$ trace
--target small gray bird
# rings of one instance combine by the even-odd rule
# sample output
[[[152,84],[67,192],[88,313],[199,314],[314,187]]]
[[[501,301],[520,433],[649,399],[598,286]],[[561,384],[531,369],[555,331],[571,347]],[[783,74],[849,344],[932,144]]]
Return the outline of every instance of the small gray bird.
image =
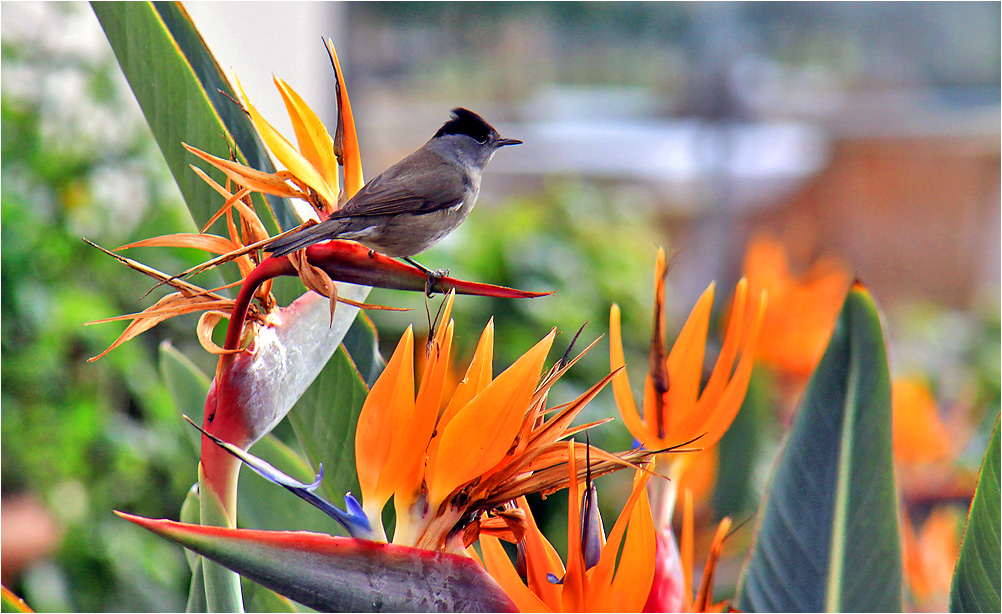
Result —
[[[334,239],[354,240],[373,250],[390,256],[403,258],[416,265],[409,257],[426,250],[458,227],[472,210],[478,197],[483,169],[499,147],[520,144],[520,140],[502,138],[496,130],[477,114],[464,108],[454,108],[451,117],[426,144],[370,181],[340,209],[318,224],[274,241],[264,249],[277,258],[318,242]]]

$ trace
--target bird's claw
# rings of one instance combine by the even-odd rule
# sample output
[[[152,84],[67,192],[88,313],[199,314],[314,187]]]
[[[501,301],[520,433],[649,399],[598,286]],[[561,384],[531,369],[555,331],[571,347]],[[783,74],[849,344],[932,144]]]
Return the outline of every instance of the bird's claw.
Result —
[[[449,275],[450,271],[449,269],[439,269],[434,271],[430,270],[426,271],[427,277],[425,291],[427,297],[432,297],[433,296],[436,284],[443,278]]]

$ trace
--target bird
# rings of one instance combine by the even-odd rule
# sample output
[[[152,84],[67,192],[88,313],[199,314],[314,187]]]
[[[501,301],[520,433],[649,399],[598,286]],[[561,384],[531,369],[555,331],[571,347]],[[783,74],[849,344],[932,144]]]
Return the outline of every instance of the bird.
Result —
[[[271,242],[264,249],[274,257],[281,257],[319,242],[334,239],[347,239],[356,241],[373,251],[403,259],[420,268],[427,274],[441,276],[441,272],[432,272],[409,258],[429,248],[457,228],[473,209],[479,193],[483,169],[499,148],[523,143],[517,139],[504,138],[479,115],[465,108],[458,107],[451,110],[451,116],[424,145],[368,182],[341,208],[319,223]]]

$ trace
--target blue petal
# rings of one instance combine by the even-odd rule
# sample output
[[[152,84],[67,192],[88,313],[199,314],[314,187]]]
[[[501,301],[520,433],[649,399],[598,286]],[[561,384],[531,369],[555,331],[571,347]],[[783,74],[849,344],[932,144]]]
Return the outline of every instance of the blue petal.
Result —
[[[323,477],[323,469],[321,464],[320,472],[310,485],[297,481],[263,460],[230,443],[224,441],[202,429],[185,415],[186,420],[216,444],[243,462],[252,470],[274,484],[280,485],[330,516],[342,526],[353,538],[372,539],[373,535],[371,527],[359,504],[350,494],[345,496],[349,511],[345,512],[312,492],[320,485]],[[352,503],[347,502],[350,496]]]

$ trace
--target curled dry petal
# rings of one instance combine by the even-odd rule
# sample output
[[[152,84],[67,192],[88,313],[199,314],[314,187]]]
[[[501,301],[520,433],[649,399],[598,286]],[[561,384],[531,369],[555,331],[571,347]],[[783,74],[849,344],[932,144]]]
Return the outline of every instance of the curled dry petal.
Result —
[[[217,324],[229,317],[229,313],[220,311],[206,311],[200,316],[196,330],[197,336],[202,347],[211,354],[221,355],[239,353],[242,349],[234,349],[228,350],[217,345],[212,339],[213,332]]]
[[[120,345],[172,317],[205,310],[218,309],[232,307],[232,300],[219,300],[206,295],[191,297],[185,296],[181,293],[172,293],[162,298],[154,305],[140,313],[126,315],[85,323],[89,325],[124,319],[129,319],[133,320],[112,344],[105,351],[87,360],[91,362],[97,360]]]
[[[183,147],[191,153],[202,159],[220,170],[233,181],[242,186],[248,187],[256,191],[271,194],[282,197],[306,199],[306,194],[302,191],[289,186],[287,182],[296,178],[290,171],[280,171],[276,173],[266,173],[236,162],[214,156],[182,142]]]

